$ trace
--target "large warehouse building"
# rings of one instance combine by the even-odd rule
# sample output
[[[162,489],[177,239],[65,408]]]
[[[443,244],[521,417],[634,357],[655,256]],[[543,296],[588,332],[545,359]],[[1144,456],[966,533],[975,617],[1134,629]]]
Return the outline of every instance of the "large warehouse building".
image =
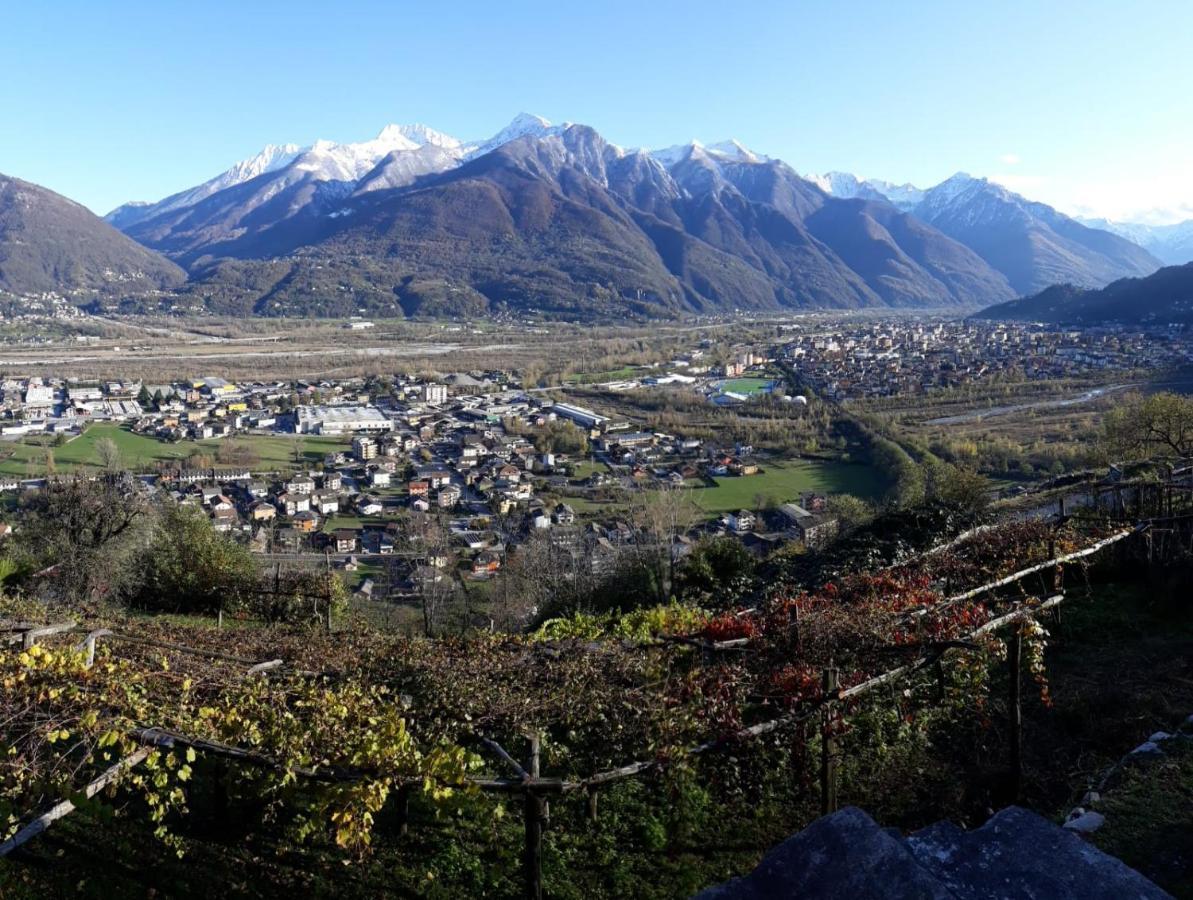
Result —
[[[374,406],[301,406],[295,410],[295,429],[297,433],[328,435],[371,433],[379,433],[392,431],[395,424]]]
[[[568,404],[556,403],[551,407],[558,417],[566,418],[588,429],[599,428],[604,428],[610,421],[608,417],[600,415],[590,410]]]

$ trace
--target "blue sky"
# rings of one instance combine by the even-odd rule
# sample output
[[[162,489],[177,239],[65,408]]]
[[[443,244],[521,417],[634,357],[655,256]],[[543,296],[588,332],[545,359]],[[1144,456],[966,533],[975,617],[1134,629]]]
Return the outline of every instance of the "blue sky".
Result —
[[[1193,4],[1186,0],[985,2],[651,2],[353,2],[63,2],[44,4],[0,0],[4,32],[0,84],[0,171],[46,185],[103,212],[128,199],[154,199],[204,180],[269,143],[362,140],[389,122],[422,122],[465,139],[493,134],[520,110],[592,125],[617,144],[650,147],[734,137],[805,172],[840,171],[929,185],[959,170],[990,176],[1066,210],[1115,216],[1193,217]]]

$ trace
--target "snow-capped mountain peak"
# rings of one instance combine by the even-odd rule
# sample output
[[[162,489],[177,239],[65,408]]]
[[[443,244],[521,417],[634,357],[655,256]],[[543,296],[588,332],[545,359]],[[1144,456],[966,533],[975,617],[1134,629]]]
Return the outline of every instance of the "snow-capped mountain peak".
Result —
[[[396,143],[400,138],[412,143],[417,147],[431,145],[447,149],[454,149],[461,146],[463,141],[420,123],[405,125],[388,125],[378,134],[377,141],[392,141]]]
[[[698,140],[693,140],[687,143],[649,151],[650,155],[668,168],[687,158],[696,152],[703,150],[703,146]]]
[[[930,189],[928,193],[941,200],[950,200],[964,192],[978,185],[988,185],[987,179],[974,177],[964,171],[959,171],[937,185]]]
[[[293,164],[296,171],[305,173],[317,180],[355,182],[365,176],[383,159],[392,154],[416,153],[426,146],[439,147],[456,156],[460,147],[460,141],[421,125],[387,125],[372,139],[355,143],[339,143],[320,139],[296,158]]]
[[[510,124],[495,136],[493,140],[504,139],[508,141],[529,134],[539,133],[552,128],[552,123],[544,117],[522,111],[514,117]]]
[[[756,154],[736,139],[731,139],[712,144],[703,149],[710,154],[730,161],[743,162],[758,162],[767,159],[767,157]]]
[[[756,153],[734,139],[727,140],[707,145],[695,139],[687,143],[650,151],[650,155],[668,168],[688,159],[706,160],[714,165],[730,162],[754,163],[766,161],[770,158]]]
[[[831,196],[843,199],[851,199],[857,197],[868,182],[850,173],[834,171],[822,174],[810,174],[805,177]]]
[[[555,126],[548,120],[540,116],[524,112],[518,114],[509,124],[492,137],[486,140],[473,142],[462,147],[468,159],[483,155],[505,144],[525,137],[542,138],[560,134],[572,125],[569,121]]]
[[[233,185],[283,167],[288,164],[302,151],[298,144],[268,144],[257,154],[236,164],[220,176],[215,181],[221,182],[220,188]]]
[[[879,179],[864,179],[847,172],[834,171],[820,175],[804,176],[833,197],[844,199],[858,198],[875,201],[886,201],[903,211],[910,211],[923,200],[925,191],[909,183],[899,185]]]

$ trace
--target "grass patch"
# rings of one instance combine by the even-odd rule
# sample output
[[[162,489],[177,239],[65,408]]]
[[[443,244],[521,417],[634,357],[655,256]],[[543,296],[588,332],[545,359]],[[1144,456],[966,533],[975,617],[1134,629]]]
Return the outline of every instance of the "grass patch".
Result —
[[[328,518],[325,523],[322,530],[325,533],[330,533],[338,529],[343,528],[358,529],[363,527],[366,521],[372,521],[376,524],[381,521],[380,517],[374,517],[369,520],[356,516],[337,514]]]
[[[133,432],[125,426],[114,424],[97,424],[91,426],[81,435],[58,447],[52,447],[53,437],[40,436],[9,444],[0,444],[0,474],[24,478],[46,476],[44,458],[48,449],[52,452],[57,471],[67,473],[81,469],[93,469],[101,467],[97,444],[106,439],[113,441],[119,450],[121,465],[136,472],[152,472],[162,462],[178,462],[186,459],[197,449],[219,464],[219,450],[230,442],[249,447],[256,459],[247,466],[256,471],[292,471],[295,467],[295,449],[299,452],[302,466],[306,467],[322,461],[326,453],[350,450],[350,440],[340,437],[309,435],[242,435],[218,440],[167,442]]]
[[[346,437],[310,435],[275,434],[271,435],[246,435],[225,439],[247,444],[260,461],[251,465],[253,469],[288,471],[295,469],[295,450],[297,446],[304,467],[323,461],[325,455],[332,452],[348,452],[351,448],[351,439]],[[184,446],[198,446],[209,450],[214,454],[223,441],[184,442]]]
[[[706,512],[723,512],[757,507],[756,497],[771,498],[780,503],[796,500],[800,492],[847,493],[868,499],[879,496],[883,489],[882,479],[877,471],[867,465],[809,460],[766,462],[757,475],[715,478],[716,487],[705,487],[694,490],[692,499]]]
[[[582,460],[572,464],[572,478],[579,480],[583,480],[598,472],[607,474],[609,470],[607,466],[603,463],[590,460]]]
[[[1130,772],[1125,781],[1104,797],[1097,809],[1106,816],[1106,825],[1092,836],[1093,843],[1105,852],[1117,857],[1177,897],[1193,897],[1193,786],[1193,739],[1178,740],[1165,743],[1167,758],[1140,767]]]
[[[54,449],[54,459],[60,470],[70,470],[82,467],[99,467],[100,461],[97,446],[102,440],[111,440],[119,450],[122,465],[135,470],[152,470],[158,462],[184,460],[196,445],[192,442],[166,443],[155,438],[135,433],[121,426],[113,424],[92,425],[81,435]]]

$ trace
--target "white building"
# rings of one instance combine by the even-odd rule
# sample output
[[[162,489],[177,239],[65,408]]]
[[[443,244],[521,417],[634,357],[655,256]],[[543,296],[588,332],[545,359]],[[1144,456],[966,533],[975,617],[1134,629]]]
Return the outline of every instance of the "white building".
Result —
[[[306,434],[337,435],[351,433],[380,433],[392,431],[395,423],[385,417],[381,411],[372,406],[300,406],[295,411],[295,431]]]
[[[556,403],[551,408],[557,416],[568,419],[586,428],[602,428],[610,422],[609,418],[598,414],[590,410],[568,404]]]

